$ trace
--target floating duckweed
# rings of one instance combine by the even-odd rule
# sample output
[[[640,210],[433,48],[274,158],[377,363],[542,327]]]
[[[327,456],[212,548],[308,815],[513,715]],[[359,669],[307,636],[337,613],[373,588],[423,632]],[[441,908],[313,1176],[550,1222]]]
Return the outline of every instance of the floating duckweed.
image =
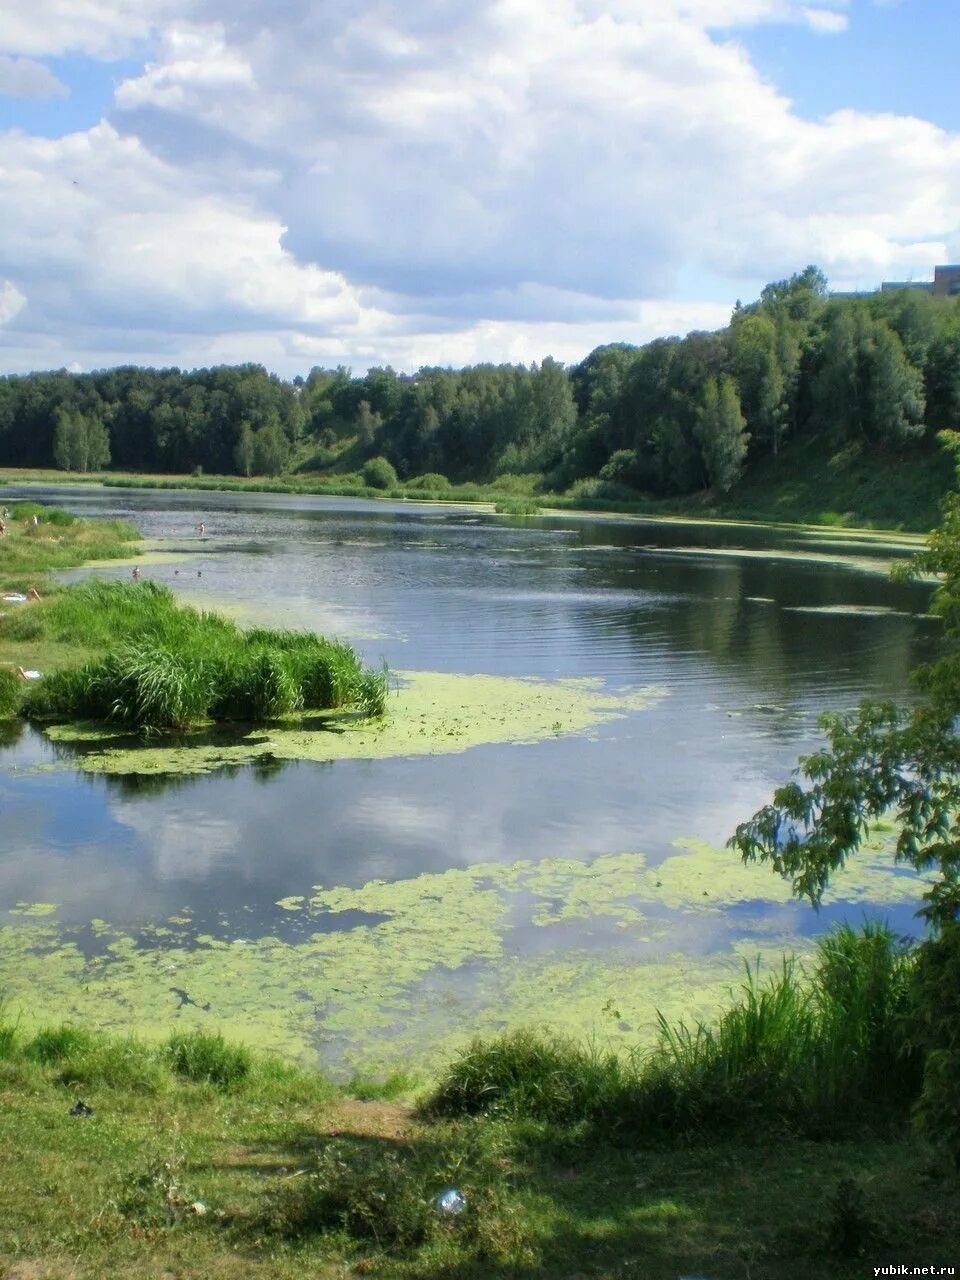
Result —
[[[185,914],[137,934],[99,922],[100,950],[88,957],[79,948],[80,931],[34,916],[0,928],[0,962],[10,1007],[23,1009],[24,1022],[66,1020],[163,1037],[173,1028],[217,1030],[264,1049],[345,1072],[394,1065],[428,1069],[442,1062],[467,1035],[544,1021],[574,1033],[603,1035],[629,1047],[652,1043],[658,1007],[670,1017],[710,1017],[740,979],[743,959],[764,955],[774,964],[785,946],[803,954],[813,943],[791,936],[802,908],[791,903],[789,887],[761,867],[742,865],[731,852],[688,839],[657,865],[639,853],[622,852],[582,862],[571,859],[487,863],[390,882],[376,880],[357,888],[319,888],[311,895],[281,899],[276,928],[293,908],[307,929],[295,943],[273,935],[228,939],[197,932]],[[897,904],[919,901],[920,881],[895,869],[888,860],[889,832],[879,832],[861,862],[854,861],[836,878],[827,901]],[[681,953],[692,930],[703,955]],[[740,906],[733,933],[724,908]],[[350,913],[343,929],[329,929],[343,913]],[[374,919],[357,925],[357,912]]]
[[[213,742],[201,737],[194,745],[165,746],[158,743],[137,748],[116,744],[117,733],[95,726],[71,724],[49,728],[49,736],[58,743],[84,742],[84,753],[58,767],[108,774],[195,774],[255,761],[369,759],[455,753],[483,744],[536,742],[566,734],[585,734],[607,722],[648,707],[666,695],[664,689],[655,687],[609,692],[599,679],[553,681],[495,676],[404,672],[399,696],[390,696],[387,719],[375,723],[351,715],[303,717],[256,730],[237,739]],[[101,742],[101,750],[89,750],[90,742]]]

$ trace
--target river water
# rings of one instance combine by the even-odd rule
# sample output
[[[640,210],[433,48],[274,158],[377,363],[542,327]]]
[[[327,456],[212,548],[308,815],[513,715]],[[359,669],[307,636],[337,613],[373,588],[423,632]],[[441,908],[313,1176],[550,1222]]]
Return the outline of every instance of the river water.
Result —
[[[705,980],[713,956],[724,961],[724,982],[747,948],[809,938],[840,916],[860,918],[864,895],[835,903],[819,915],[760,889],[698,911],[691,901],[630,903],[621,854],[642,854],[647,868],[726,839],[818,741],[817,715],[871,696],[908,699],[907,671],[936,652],[940,625],[927,615],[930,586],[890,583],[885,563],[904,549],[874,537],[746,526],[552,516],[520,519],[436,506],[303,497],[73,489],[29,493],[83,514],[128,517],[165,552],[142,570],[191,601],[238,617],[336,633],[391,669],[558,679],[596,678],[610,691],[656,686],[664,695],[591,733],[532,743],[478,746],[459,754],[250,767],[193,777],[109,778],[81,773],[33,728],[9,733],[0,750],[0,932],[6,941],[1,987],[34,1019],[39,1009],[155,1031],[184,1016],[247,1034],[255,1023],[269,1046],[327,1063],[387,1060],[429,1040],[440,1044],[555,1008],[536,988],[547,982],[570,1030],[635,1035],[650,1011],[629,989],[632,961],[664,965],[644,987],[660,1000]],[[513,883],[492,919],[490,865],[526,869]],[[302,910],[318,888],[350,891],[333,913]],[[883,908],[898,928],[910,929],[913,905],[892,895]],[[585,908],[584,882],[570,864],[591,868],[594,909]],[[257,951],[257,964],[237,962],[236,940]],[[558,859],[568,870],[545,887],[544,870]],[[424,922],[432,901],[451,921]],[[345,949],[335,956],[323,934],[339,935]],[[211,947],[225,956],[219,985]],[[128,566],[92,571],[127,578]],[[485,876],[457,880],[479,863]],[[232,982],[237,998],[217,1000]],[[453,930],[467,936],[447,950]]]

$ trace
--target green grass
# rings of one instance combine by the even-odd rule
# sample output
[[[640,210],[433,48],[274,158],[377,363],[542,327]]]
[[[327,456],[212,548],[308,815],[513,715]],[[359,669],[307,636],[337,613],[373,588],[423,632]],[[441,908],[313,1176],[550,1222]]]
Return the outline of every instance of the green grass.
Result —
[[[756,1127],[816,1135],[845,1126],[854,1114],[860,1122],[905,1123],[921,1088],[922,1060],[909,1050],[909,983],[913,957],[887,928],[871,924],[858,931],[844,925],[820,943],[813,975],[808,979],[789,963],[766,979],[749,967],[741,991],[715,1024],[671,1025],[661,1016],[658,1048],[651,1054],[626,1061],[611,1053],[549,1034],[522,1030],[489,1041],[475,1040],[448,1069],[424,1104],[424,1114],[434,1116],[489,1114],[522,1116],[556,1124],[588,1126],[599,1135],[615,1136],[627,1131],[648,1142],[679,1133],[743,1133]]]
[[[488,483],[453,483],[440,473],[430,473],[384,488],[370,487],[350,462],[356,451],[345,449],[334,469],[274,478],[219,476],[163,476],[108,473],[86,477],[46,471],[13,471],[4,473],[13,481],[96,483],[117,487],[265,492],[447,502],[477,502],[503,504],[505,514],[537,514],[529,506],[638,515],[671,515],[897,529],[926,532],[939,522],[939,503],[955,483],[954,460],[933,441],[896,455],[864,444],[840,447],[821,435],[788,443],[777,458],[751,464],[743,480],[726,496],[710,492],[666,498],[610,492],[597,480],[583,480],[562,495],[542,490],[540,475],[503,475]]]
[[[382,715],[387,693],[387,670],[366,670],[351,647],[308,633],[240,629],[230,619],[178,605],[170,590],[152,581],[130,583],[90,581],[0,620],[0,638],[9,646],[36,644],[67,645],[79,637],[89,650],[107,653],[81,665],[54,670],[23,693],[22,713],[37,720],[84,718],[115,722],[141,731],[192,728],[209,720],[265,721],[300,711],[353,707],[362,715]]]
[[[0,667],[0,720],[9,719],[15,716],[19,710],[23,691],[21,682],[17,676],[14,669],[10,667]]]
[[[75,567],[90,561],[121,558],[135,555],[139,532],[127,522],[116,520],[95,521],[80,519],[65,511],[47,508],[35,503],[14,503],[8,509],[7,532],[0,540],[0,588],[6,591],[25,591],[47,572]],[[34,515],[40,523],[33,524]]]
[[[515,497],[500,499],[496,504],[495,509],[498,514],[502,514],[518,516],[528,516],[540,514],[541,507],[539,503],[530,498]]]
[[[367,1274],[423,1280],[595,1276],[618,1280],[675,1280],[678,1275],[786,1280],[810,1274],[829,1280],[857,1280],[891,1259],[938,1265],[953,1264],[960,1231],[960,1184],[937,1167],[927,1148],[895,1131],[809,1139],[785,1132],[772,1143],[762,1126],[731,1139],[702,1128],[696,1135],[668,1134],[652,1146],[641,1132],[622,1128],[616,1142],[588,1126],[508,1114],[428,1119],[401,1102],[356,1097],[376,1092],[370,1081],[339,1091],[315,1073],[254,1054],[194,1025],[157,1044],[66,1025],[24,1035],[8,1011],[0,1014],[0,1184],[4,1188],[0,1273],[80,1280],[120,1274],[135,1280],[167,1274],[218,1280],[257,1276],[270,1280]],[[450,1186],[461,1190],[467,1206],[455,1216],[441,1213],[436,1198]],[[556,1061],[540,1053],[536,1070],[564,1089]],[[94,1114],[71,1115],[79,1098]]]

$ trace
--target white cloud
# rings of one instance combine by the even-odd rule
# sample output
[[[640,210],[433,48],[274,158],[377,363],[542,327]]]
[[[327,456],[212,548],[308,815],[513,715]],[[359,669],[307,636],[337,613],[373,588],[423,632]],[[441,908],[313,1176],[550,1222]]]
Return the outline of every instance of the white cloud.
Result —
[[[0,54],[0,95],[27,98],[41,98],[67,95],[69,90],[44,63],[28,58]]]
[[[0,46],[8,52],[45,56],[78,53],[107,58],[122,56],[151,35],[168,15],[182,10],[190,4],[190,0],[31,0],[4,6]]]
[[[109,124],[58,140],[8,136],[0,179],[7,234],[0,248],[0,269],[30,295],[30,308],[4,331],[8,363],[42,354],[49,334],[72,335],[68,354],[84,363],[120,350],[196,364],[226,351],[292,371],[310,361],[458,363],[474,359],[580,358],[595,343],[721,324],[734,294],[817,261],[837,280],[928,272],[960,228],[960,139],[926,121],[845,111],[811,122],[759,75],[730,28],[774,20],[839,32],[848,21],[848,4],[786,0],[504,0],[171,0],[111,0],[95,9],[63,0],[42,0],[12,30],[24,53],[79,48],[102,55],[149,39],[149,63],[119,86]]]
[[[835,34],[843,32],[848,28],[849,22],[847,15],[838,11],[825,9],[817,7],[810,7],[803,10],[803,15],[807,23],[813,30],[823,34]]]

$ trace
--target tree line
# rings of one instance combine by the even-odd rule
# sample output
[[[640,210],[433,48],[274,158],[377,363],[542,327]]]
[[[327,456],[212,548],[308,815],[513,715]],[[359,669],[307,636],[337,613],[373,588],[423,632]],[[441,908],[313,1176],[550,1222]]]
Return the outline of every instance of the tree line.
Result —
[[[725,493],[752,462],[778,454],[785,442],[818,433],[837,446],[858,443],[900,450],[960,424],[960,302],[906,289],[852,298],[831,298],[822,272],[812,267],[766,287],[755,304],[737,305],[727,328],[633,346],[619,342],[600,347],[570,369],[548,357],[538,364],[419,369],[413,376],[378,367],[357,378],[346,368],[315,370],[287,382],[256,365],[186,371],[122,368],[76,375],[61,371],[0,378],[0,464],[20,466],[251,475],[356,470],[371,458],[386,458],[401,480],[430,473],[457,482],[491,482],[504,475],[536,473],[545,491],[588,485],[603,496],[680,495],[711,487]]]

